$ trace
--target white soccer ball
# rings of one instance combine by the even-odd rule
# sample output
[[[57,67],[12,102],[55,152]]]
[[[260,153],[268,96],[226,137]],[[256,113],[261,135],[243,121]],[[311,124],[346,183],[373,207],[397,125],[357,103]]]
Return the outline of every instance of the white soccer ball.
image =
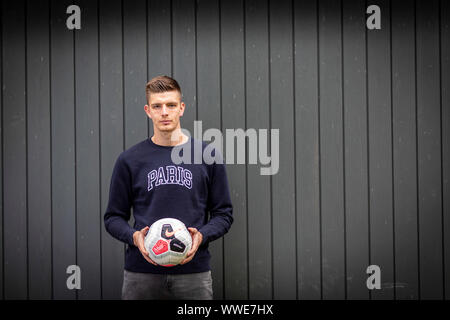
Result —
[[[191,248],[192,244],[192,238],[184,223],[177,219],[171,218],[165,218],[158,220],[151,225],[145,238],[144,246],[149,253],[151,259],[159,265],[168,267],[177,265],[184,259]]]

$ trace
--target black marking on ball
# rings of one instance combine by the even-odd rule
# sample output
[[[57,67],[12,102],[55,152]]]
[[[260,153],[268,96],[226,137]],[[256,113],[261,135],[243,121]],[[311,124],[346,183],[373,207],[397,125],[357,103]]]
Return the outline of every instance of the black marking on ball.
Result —
[[[184,251],[186,247],[184,243],[179,240],[175,238],[170,243],[170,248],[172,251],[181,253],[184,252]]]

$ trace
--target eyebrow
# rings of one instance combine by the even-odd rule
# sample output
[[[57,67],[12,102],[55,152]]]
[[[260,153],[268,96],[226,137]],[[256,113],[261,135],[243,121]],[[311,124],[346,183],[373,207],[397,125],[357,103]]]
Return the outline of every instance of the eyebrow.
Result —
[[[177,102],[167,102],[166,104],[170,105],[171,104],[175,104],[176,106]],[[160,105],[163,103],[154,103],[152,104],[151,105],[151,106]]]

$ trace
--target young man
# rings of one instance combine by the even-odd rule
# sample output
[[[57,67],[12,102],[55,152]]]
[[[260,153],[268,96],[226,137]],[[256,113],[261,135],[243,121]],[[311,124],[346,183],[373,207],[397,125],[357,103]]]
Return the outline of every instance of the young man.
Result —
[[[166,76],[159,76],[148,82],[146,86],[147,105],[143,108],[153,123],[154,135],[124,151],[119,155],[112,173],[108,206],[104,216],[106,230],[115,238],[128,244],[125,256],[125,266],[122,299],[213,299],[208,243],[224,235],[229,229],[233,221],[232,208],[228,187],[225,165],[217,163],[207,164],[203,161],[199,164],[194,164],[194,140],[181,132],[180,121],[186,106],[181,100],[181,90],[176,80]],[[180,265],[169,267],[158,266],[150,257],[144,246],[144,239],[149,227],[153,222],[166,217],[179,219],[187,226],[192,238],[192,248]],[[188,163],[174,164],[171,157],[172,149],[180,145],[191,150],[192,160]],[[132,206],[135,220],[134,227],[129,226],[130,212]],[[201,141],[202,149],[207,145]]]

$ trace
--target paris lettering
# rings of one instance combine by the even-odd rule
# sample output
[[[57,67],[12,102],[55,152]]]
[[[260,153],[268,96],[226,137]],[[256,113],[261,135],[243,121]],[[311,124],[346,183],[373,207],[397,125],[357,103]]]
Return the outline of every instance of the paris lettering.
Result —
[[[192,175],[191,171],[179,166],[169,165],[164,167],[160,167],[156,169],[151,170],[148,174],[148,191],[152,190],[153,188],[161,185],[174,184],[180,185],[190,189],[192,188]]]

